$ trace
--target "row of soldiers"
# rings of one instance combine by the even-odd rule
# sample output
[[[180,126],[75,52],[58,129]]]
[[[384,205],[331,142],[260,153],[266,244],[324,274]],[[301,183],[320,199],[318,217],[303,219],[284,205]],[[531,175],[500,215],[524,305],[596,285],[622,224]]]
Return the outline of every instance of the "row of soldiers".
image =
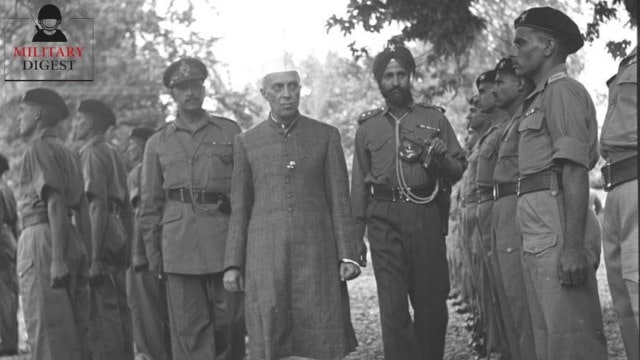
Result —
[[[515,20],[516,33],[510,57],[501,59],[494,69],[482,73],[476,80],[478,94],[471,100],[466,147],[468,164],[462,179],[453,189],[452,230],[448,244],[451,281],[458,298],[454,303],[459,312],[466,313],[467,327],[475,335],[470,343],[483,357],[513,359],[607,359],[607,350],[595,273],[599,265],[602,247],[613,302],[628,359],[638,359],[638,282],[637,113],[637,54],[635,50],[621,62],[618,72],[609,81],[609,106],[600,137],[600,153],[606,162],[602,174],[608,193],[602,229],[589,203],[588,171],[598,162],[597,129],[594,105],[585,88],[567,75],[566,57],[582,47],[583,41],[576,25],[564,14],[548,9],[527,11]],[[625,1],[634,26],[637,18],[636,2]]]

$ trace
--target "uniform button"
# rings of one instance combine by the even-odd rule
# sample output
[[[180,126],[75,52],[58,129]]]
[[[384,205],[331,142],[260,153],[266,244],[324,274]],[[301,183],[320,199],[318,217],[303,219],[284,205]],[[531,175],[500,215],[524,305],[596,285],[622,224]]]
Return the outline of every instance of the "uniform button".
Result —
[[[292,212],[293,211],[293,207],[289,206],[288,209],[289,212]]]
[[[507,249],[507,252],[511,252],[512,250],[511,246],[510,248],[509,246]]]
[[[293,197],[292,196],[292,194],[291,193],[287,193],[286,197],[289,198]]]
[[[610,100],[609,103],[611,105],[613,105],[615,102],[615,100]]]
[[[551,195],[555,197],[557,195],[557,191],[553,190],[551,191]]]

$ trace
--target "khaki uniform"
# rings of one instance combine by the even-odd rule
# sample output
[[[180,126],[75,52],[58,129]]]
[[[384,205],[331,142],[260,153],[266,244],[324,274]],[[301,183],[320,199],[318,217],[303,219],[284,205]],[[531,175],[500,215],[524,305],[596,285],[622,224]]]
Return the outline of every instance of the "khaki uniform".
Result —
[[[517,204],[517,194],[503,196],[495,190],[494,195],[500,196],[494,202],[491,215],[491,221],[493,236],[493,253],[494,265],[497,269],[505,295],[501,300],[501,310],[504,314],[505,324],[508,327],[507,320],[510,316],[515,328],[512,335],[516,336],[517,347],[511,346],[513,359],[518,359],[536,360],[536,355],[533,334],[522,268],[521,235],[519,228],[514,216]],[[506,123],[499,139],[496,162],[493,177],[496,184],[511,184],[514,188],[519,178],[518,167],[518,135],[517,131],[522,113],[521,111]],[[512,331],[507,328],[508,334]],[[514,343],[510,339],[510,345]]]
[[[203,192],[229,195],[233,163],[233,137],[241,131],[236,123],[227,119],[206,114],[200,127],[192,133],[179,118],[153,135],[146,144],[142,169],[141,212],[139,222],[145,244],[147,258],[151,261],[161,260],[167,276],[167,296],[171,333],[173,358],[241,359],[244,354],[244,339],[242,325],[243,308],[241,294],[227,292],[223,287],[222,281],[229,215],[220,211],[221,202],[202,202],[195,199]],[[193,188],[190,202],[169,198],[169,194],[180,190],[189,194]]]
[[[150,359],[167,360],[171,358],[170,340],[168,331],[169,325],[164,284],[156,275],[146,269],[136,272],[131,266],[127,271],[127,289],[128,303],[131,313],[134,341],[136,352],[143,354]],[[137,220],[139,215],[140,187],[142,163],[138,163],[130,172],[128,178],[129,195],[135,215],[134,228],[134,234],[132,246],[133,252],[131,256],[146,259],[146,253],[142,237]]]
[[[639,321],[638,250],[638,191],[637,178],[614,187],[608,194],[606,202],[603,229],[603,247],[609,285],[628,359],[640,358],[638,325]],[[637,167],[637,48],[622,61],[617,74],[609,82],[609,105],[600,140],[602,157],[610,164],[614,165],[624,160],[636,157],[632,165]]]
[[[448,221],[448,205],[445,212],[439,205],[439,198],[426,204],[418,204],[400,199],[384,200],[371,195],[375,187],[395,188],[399,186],[396,165],[401,166],[407,185],[413,188],[435,184],[437,176],[430,170],[426,170],[419,162],[409,163],[398,159],[394,135],[395,121],[385,109],[364,116],[356,133],[353,167],[352,198],[352,209],[359,228],[358,238],[362,238],[366,226],[371,250],[372,259],[378,290],[385,359],[407,359],[442,358],[448,317],[446,305],[449,283],[443,223]],[[431,106],[416,104],[409,107],[399,123],[399,136],[415,143],[421,143],[433,137],[436,128],[448,149],[448,157],[464,164],[464,155],[449,122],[442,112]],[[408,297],[414,309],[414,319],[409,316]],[[449,201],[449,191],[443,191],[439,196]],[[449,185],[457,179],[443,179]]]
[[[558,279],[558,260],[564,241],[564,196],[556,177],[551,178],[550,190],[532,192],[519,196],[517,208],[517,219],[522,233],[523,241],[525,279],[538,359],[606,359],[607,349],[598,294],[595,271],[587,271],[587,277],[582,285],[575,287],[564,287]],[[546,171],[561,171],[555,163],[556,160],[569,160],[591,170],[598,158],[597,145],[597,126],[594,106],[588,93],[580,83],[568,77],[565,64],[561,64],[551,70],[547,76],[526,99],[523,106],[524,114],[518,129],[519,134],[518,161],[520,177],[526,177]],[[589,262],[595,266],[600,233],[596,217],[591,209],[586,209],[585,247]]]
[[[108,207],[104,238],[102,241],[101,260],[105,265],[107,273],[104,280],[99,283],[90,283],[91,295],[91,343],[93,359],[133,359],[131,316],[126,303],[126,294],[125,271],[129,260],[128,249],[128,239],[120,216],[126,216],[131,213],[120,210],[128,205],[129,199],[126,178],[126,168],[119,152],[105,141],[104,135],[97,135],[86,143],[79,151],[84,178],[84,189],[90,201],[94,198],[103,200]]]
[[[18,244],[18,256],[17,269],[28,340],[33,358],[40,360],[79,359],[90,359],[87,336],[88,330],[89,297],[88,288],[88,261],[83,241],[77,229],[69,222],[69,239],[65,255],[71,278],[66,287],[54,288],[50,286],[51,273],[52,239],[47,213],[46,196],[47,189],[53,189],[63,196],[68,206],[73,207],[80,205],[83,195],[83,180],[80,166],[77,156],[69,151],[56,137],[54,129],[46,129],[40,133],[36,134],[22,157],[19,169],[18,209],[23,229]]]
[[[18,323],[17,319],[18,305],[18,289],[16,268],[17,243],[11,227],[16,224],[17,218],[17,214],[16,203],[13,194],[6,184],[0,182],[0,354],[4,354],[17,353],[18,347]]]

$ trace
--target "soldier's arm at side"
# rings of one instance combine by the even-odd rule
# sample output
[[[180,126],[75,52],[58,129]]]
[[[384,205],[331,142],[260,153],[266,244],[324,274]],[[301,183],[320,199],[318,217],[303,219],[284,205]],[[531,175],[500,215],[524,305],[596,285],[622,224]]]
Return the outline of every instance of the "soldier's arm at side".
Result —
[[[56,190],[52,188],[47,188],[45,192],[47,203],[47,211],[51,230],[52,244],[51,281],[50,285],[55,288],[64,286],[68,278],[70,273],[65,255],[69,237],[69,233],[67,215],[68,210],[63,196]]]
[[[86,195],[89,205],[89,215],[91,226],[91,241],[90,264],[89,274],[92,279],[98,281],[104,276],[106,271],[102,263],[104,243],[106,231],[108,209],[107,204],[107,183],[106,176],[107,172],[99,158],[93,152],[91,148],[86,151],[82,152],[80,158]]]
[[[79,231],[85,244],[85,248],[88,254],[92,254],[92,240],[91,224],[89,216],[89,205],[85,194],[83,192],[80,203],[74,208],[72,212]]]
[[[356,132],[352,169],[351,202],[352,212],[356,225],[356,238],[363,239],[366,227],[366,211],[368,204],[370,192],[369,186],[365,181],[365,176],[369,173],[371,166],[369,155],[365,145],[364,130],[361,126]]]
[[[450,184],[454,184],[461,179],[465,166],[465,159],[464,152],[458,141],[456,136],[447,118],[442,114],[443,119],[441,127],[441,141],[445,144],[446,149],[441,156],[437,158],[437,163],[443,174]]]
[[[144,270],[148,265],[144,243],[139,225],[140,207],[140,187],[141,165],[135,168],[128,176],[128,187],[132,197],[129,201],[131,205],[133,214],[132,224],[133,228],[132,239],[132,249],[133,254],[132,265],[135,271]],[[132,189],[136,189],[135,193]]]
[[[162,261],[160,223],[165,199],[165,195],[163,187],[163,176],[158,154],[156,149],[157,143],[157,136],[152,136],[148,141],[144,151],[141,178],[141,189],[140,214],[138,223],[142,235],[146,250],[146,254],[149,265],[149,269],[159,275],[162,273]]]
[[[126,248],[125,253],[128,258],[126,260],[126,264],[131,264],[131,260],[132,248],[134,245],[135,240],[134,227],[134,218],[133,209],[128,194],[128,190],[127,188],[125,199],[122,205],[122,208],[120,216],[123,226],[127,234],[127,241],[125,246]]]

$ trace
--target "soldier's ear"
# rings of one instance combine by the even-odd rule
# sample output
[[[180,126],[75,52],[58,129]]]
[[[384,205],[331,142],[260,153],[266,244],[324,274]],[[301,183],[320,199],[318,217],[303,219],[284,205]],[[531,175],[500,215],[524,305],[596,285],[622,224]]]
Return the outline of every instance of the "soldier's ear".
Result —
[[[263,98],[268,101],[269,100],[267,96],[266,90],[264,88],[260,88],[260,93]]]

